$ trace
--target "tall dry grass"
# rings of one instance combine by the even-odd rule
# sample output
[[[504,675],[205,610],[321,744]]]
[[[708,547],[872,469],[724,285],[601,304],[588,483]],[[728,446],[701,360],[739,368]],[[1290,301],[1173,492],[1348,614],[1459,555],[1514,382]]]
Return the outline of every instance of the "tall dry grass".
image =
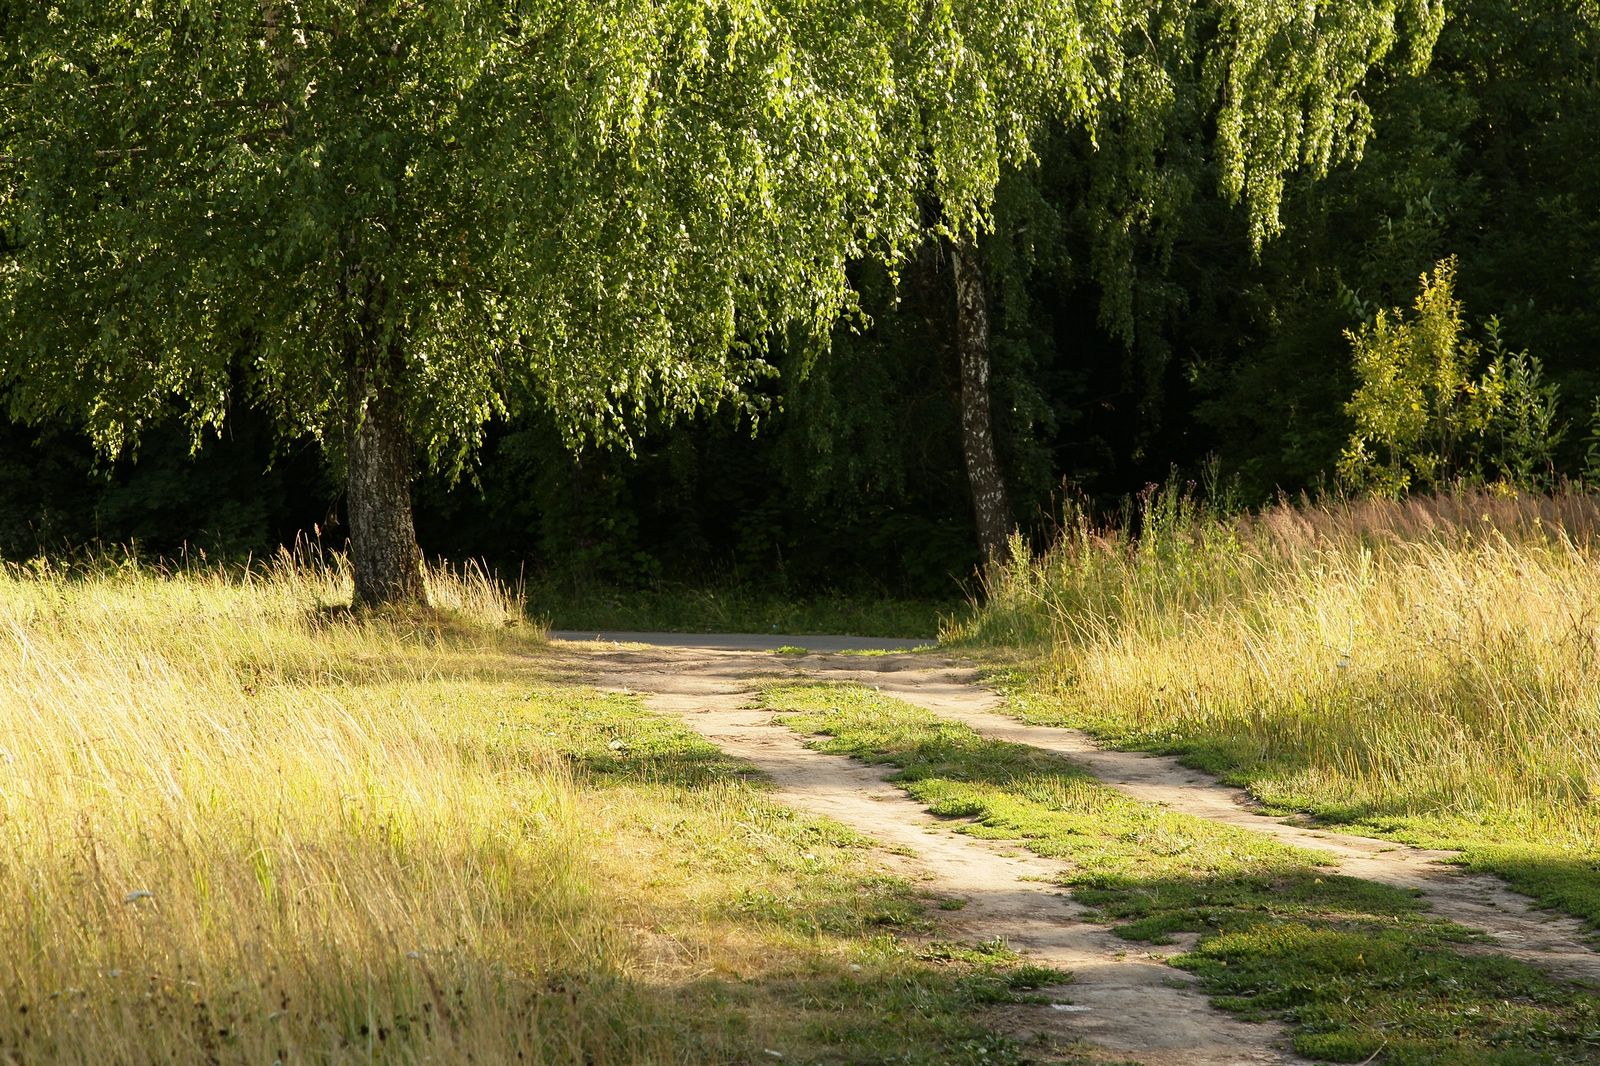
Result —
[[[1489,855],[1541,849],[1591,866],[1600,844],[1600,501],[1588,496],[1516,497],[1467,492],[1398,502],[1283,503],[1239,520],[1216,516],[1183,494],[1167,491],[1146,497],[1136,537],[1074,518],[1048,553],[1019,561],[994,582],[987,605],[951,638],[1030,649],[1045,665],[1028,714],[1081,724],[1120,744],[1180,750],[1251,785],[1267,801],[1392,830],[1407,838],[1468,846]]]
[[[673,1057],[630,1007],[609,924],[595,911],[571,774],[488,704],[453,684],[493,657],[522,655],[530,645],[518,605],[480,572],[436,570],[429,577],[437,613],[352,620],[331,606],[349,598],[340,568],[285,559],[244,573],[198,568],[176,576],[104,561],[64,572],[44,564],[0,570],[0,1061],[130,1063],[165,1061],[641,1061]]]

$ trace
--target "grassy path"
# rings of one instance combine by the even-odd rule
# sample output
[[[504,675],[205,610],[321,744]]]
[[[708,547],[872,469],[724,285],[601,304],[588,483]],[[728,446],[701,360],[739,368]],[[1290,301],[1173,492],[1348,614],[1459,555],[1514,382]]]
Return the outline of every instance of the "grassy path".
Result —
[[[1062,1047],[1076,1037],[1147,1063],[1286,1061],[1281,1031],[1209,1011],[1192,993],[1167,987],[1167,1000],[1151,1014],[1112,974],[1152,966],[1170,982],[1182,974],[1131,945],[1180,942],[1179,964],[1198,975],[1216,1003],[1250,1019],[1289,1019],[1297,1052],[1324,1061],[1543,1063],[1591,1061],[1600,1033],[1592,999],[1566,984],[1600,974],[1579,924],[1546,916],[1490,878],[1466,876],[1438,863],[1443,856],[1272,821],[1250,809],[1240,795],[1166,759],[1102,752],[1072,730],[1036,730],[994,713],[996,698],[944,664],[914,657],[769,656],[729,653],[615,649],[592,659],[608,683],[654,692],[651,705],[678,713],[704,735],[773,774],[785,802],[825,813],[886,841],[912,848],[944,890],[969,897],[974,929],[1005,937],[1076,974],[1074,1011],[1011,1020]],[[1024,869],[973,836],[1020,843],[1040,858],[1066,862]],[[1034,878],[1070,886],[1080,908],[1018,902],[1041,891]],[[927,831],[934,815],[957,816],[961,836]],[[872,684],[871,689],[793,683],[814,676]],[[883,764],[877,768],[829,759],[816,748]],[[1536,964],[1558,981],[1519,965],[1511,956]],[[756,687],[764,690],[760,709],[747,698]],[[797,734],[824,737],[807,750]],[[891,779],[905,794],[882,792]],[[902,694],[917,708],[884,698]]]

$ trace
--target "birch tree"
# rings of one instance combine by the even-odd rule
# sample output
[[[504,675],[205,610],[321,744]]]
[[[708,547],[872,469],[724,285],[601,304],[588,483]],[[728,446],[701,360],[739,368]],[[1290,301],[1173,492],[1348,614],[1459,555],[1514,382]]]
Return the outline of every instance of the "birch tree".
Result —
[[[220,427],[239,398],[270,413],[286,436],[315,436],[344,472],[356,601],[368,605],[425,600],[409,494],[418,465],[460,472],[491,422],[533,404],[552,412],[571,442],[624,440],[645,413],[667,417],[745,400],[775,341],[818,344],[855,306],[845,267],[868,257],[893,265],[931,233],[968,243],[983,231],[1001,168],[1026,162],[1033,136],[1048,121],[1094,125],[1165,13],[1104,0],[321,0],[0,0],[0,387],[15,418],[73,417],[109,456],[133,447],[150,422],[175,410],[198,439]],[[1363,133],[1358,78],[1392,47],[1404,16],[1425,27],[1438,19],[1428,0],[1234,0],[1177,18],[1216,96],[1225,186],[1259,207],[1266,229],[1287,167],[1325,161]]]

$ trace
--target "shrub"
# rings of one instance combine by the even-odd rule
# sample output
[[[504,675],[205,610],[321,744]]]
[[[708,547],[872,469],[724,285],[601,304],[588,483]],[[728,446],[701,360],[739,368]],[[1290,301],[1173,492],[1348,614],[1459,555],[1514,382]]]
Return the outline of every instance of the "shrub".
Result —
[[[1450,257],[1423,275],[1410,318],[1398,309],[1378,312],[1374,321],[1346,334],[1352,344],[1358,387],[1346,407],[1356,426],[1337,467],[1340,480],[1349,488],[1390,496],[1460,481],[1476,484],[1496,483],[1523,490],[1549,487],[1552,453],[1563,431],[1555,422],[1557,387],[1543,381],[1541,363],[1527,352],[1507,349],[1497,317],[1484,322],[1485,344],[1467,337],[1462,304],[1453,294],[1457,263]],[[1487,355],[1487,366],[1474,378],[1476,366]]]

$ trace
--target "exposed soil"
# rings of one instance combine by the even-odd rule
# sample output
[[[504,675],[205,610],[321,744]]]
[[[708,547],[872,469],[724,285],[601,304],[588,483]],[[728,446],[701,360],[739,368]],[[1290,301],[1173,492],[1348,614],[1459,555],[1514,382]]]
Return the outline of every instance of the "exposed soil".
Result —
[[[1080,909],[1056,887],[1062,865],[956,832],[886,780],[893,769],[817,752],[750,702],[756,687],[775,680],[806,679],[862,683],[967,725],[986,736],[1060,753],[1131,796],[1327,853],[1329,866],[1343,874],[1419,891],[1436,914],[1493,937],[1483,949],[1522,959],[1564,979],[1600,985],[1600,962],[1580,922],[1544,912],[1491,876],[1462,873],[1441,853],[1285,823],[1257,811],[1248,796],[1170,758],[1102,750],[1080,731],[1027,725],[996,712],[1001,698],[979,684],[976,671],[939,656],[898,654],[869,657],[834,655],[780,656],[760,651],[564,642],[556,651],[573,672],[602,688],[640,693],[652,709],[675,714],[705,737],[768,774],[786,804],[828,816],[904,854],[893,861],[935,893],[967,900],[965,908],[948,913],[948,935],[970,941],[1000,939],[1041,963],[1073,972],[1073,984],[1045,991],[1052,1004],[1006,1007],[998,1020],[1014,1036],[1043,1050],[1158,1066],[1221,1066],[1302,1061],[1289,1052],[1286,1030],[1276,1024],[1244,1022],[1211,1008],[1192,978],[1162,961],[1185,946],[1146,950],[1082,919]]]

